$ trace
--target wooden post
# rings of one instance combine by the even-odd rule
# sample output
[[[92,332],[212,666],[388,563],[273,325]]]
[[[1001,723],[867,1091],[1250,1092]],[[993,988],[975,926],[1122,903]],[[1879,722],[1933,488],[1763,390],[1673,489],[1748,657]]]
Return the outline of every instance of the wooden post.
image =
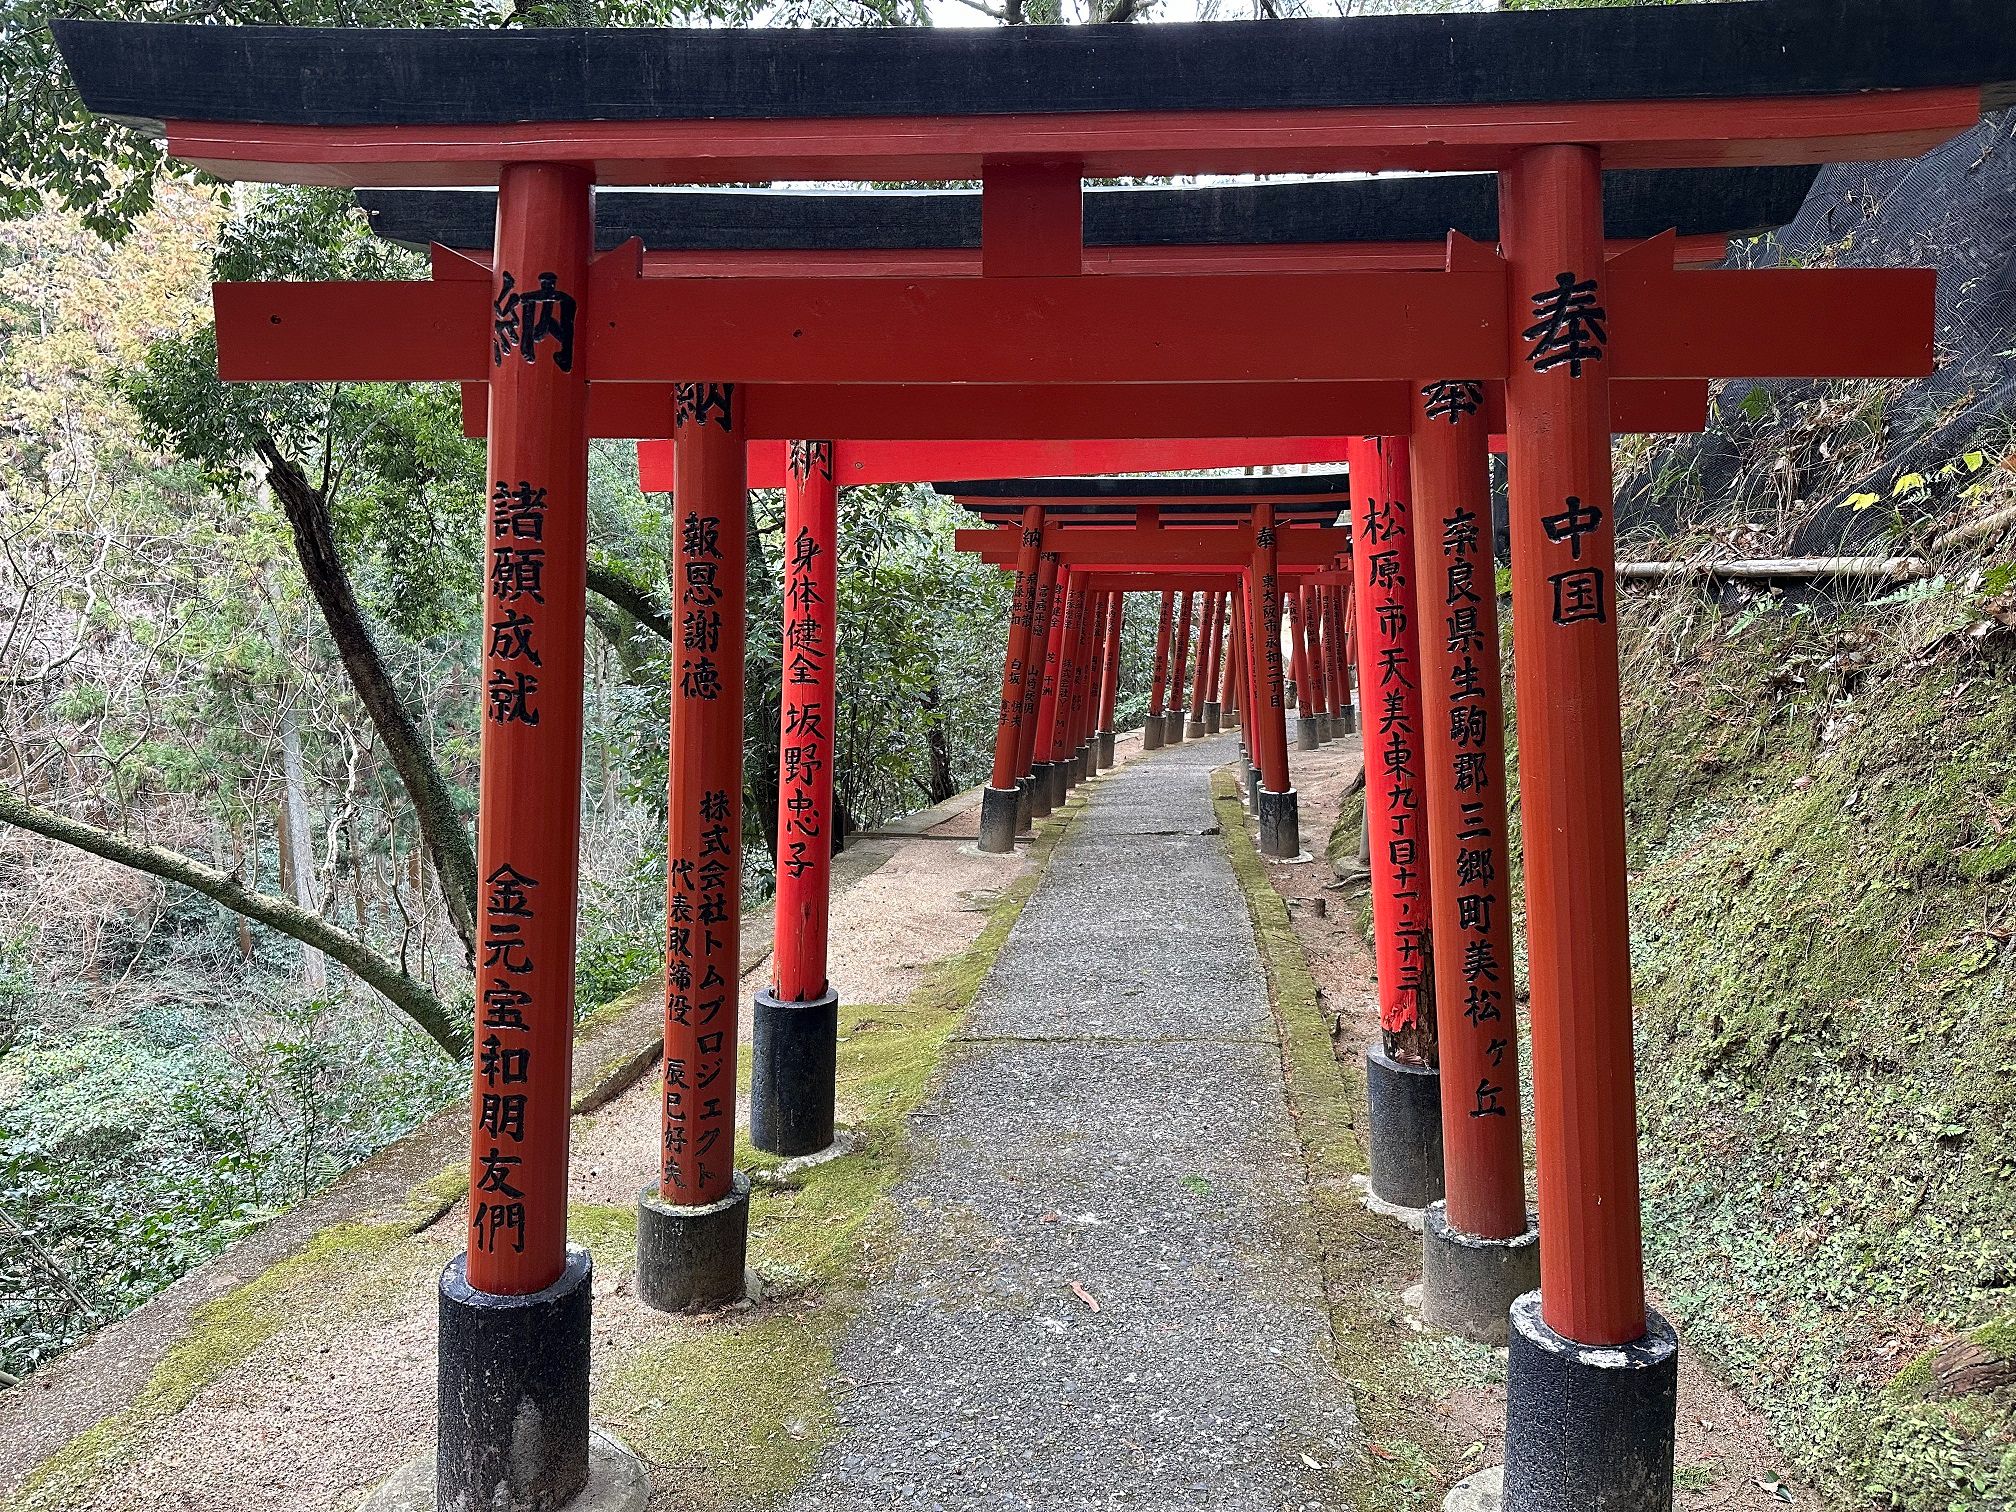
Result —
[[[1414,501],[1413,564],[1422,618],[1420,645],[1424,717],[1423,789],[1426,803],[1439,1062],[1447,1095],[1442,1110],[1447,1222],[1457,1232],[1490,1241],[1522,1238],[1528,1232],[1507,870],[1503,714],[1486,430],[1480,384],[1436,383],[1425,386],[1416,402],[1410,449]],[[1492,1300],[1499,1333],[1515,1291]]]
[[[1201,595],[1201,615],[1195,669],[1192,676],[1189,713],[1186,725],[1186,738],[1201,738],[1206,732],[1204,712],[1211,657],[1211,650],[1216,632],[1216,618],[1219,596],[1215,591]]]
[[[1126,596],[1123,592],[1115,591],[1109,595],[1110,611],[1106,634],[1105,652],[1102,661],[1102,683],[1100,695],[1098,729],[1098,760],[1102,769],[1110,769],[1115,763],[1115,732],[1114,723],[1119,667],[1122,649],[1122,621]]]
[[[1046,782],[1039,781],[1035,764],[1040,757],[1039,734],[1041,704],[1047,667],[1051,664],[1051,633],[1055,615],[1059,557],[1055,551],[1040,551],[1029,637],[1029,666],[1025,674],[1017,762],[1017,783],[1023,793],[1023,802],[1017,807],[1021,830],[1028,830],[1036,817],[1046,816],[1052,811]]]
[[[1306,595],[1298,588],[1291,588],[1284,595],[1284,605],[1287,615],[1295,683],[1296,719],[1296,749],[1313,750],[1321,745],[1321,734],[1314,691]]]
[[[1220,592],[1214,595],[1214,623],[1208,659],[1208,675],[1204,698],[1205,734],[1218,734],[1223,726],[1223,717],[1229,696],[1229,684],[1225,671],[1226,630],[1229,613],[1229,595]]]
[[[827,979],[832,823],[832,740],[835,706],[837,499],[831,442],[796,442],[790,448],[786,482],[777,877],[774,907],[773,988],[755,995],[750,1124],[752,1143],[763,1151],[790,1156],[811,1154],[833,1144],[838,1000]],[[1006,815],[1013,823],[1013,790]]]
[[[1160,612],[1153,674],[1150,687],[1149,707],[1144,728],[1143,750],[1159,749],[1164,743],[1165,690],[1167,683],[1173,631],[1174,593],[1166,590],[1161,594]]]
[[[674,612],[678,638],[672,652],[667,855],[667,965],[660,1181],[640,1205],[638,1292],[641,1299],[668,1312],[741,1296],[749,1184],[734,1168],[741,901],[742,776],[747,528],[745,407],[734,384],[695,382],[676,385],[674,402]]]
[[[509,164],[501,173],[493,264],[484,603],[486,626],[477,831],[479,920],[467,1244],[439,1280],[436,1499],[444,1505],[560,1505],[587,1483],[591,1257],[566,1243],[587,557],[588,385],[579,342],[589,329],[584,301],[593,242],[590,175],[578,166]],[[526,1415],[545,1427],[529,1447],[513,1426]]]
[[[1041,505],[1029,505],[1023,510],[1022,531],[1006,649],[993,769],[989,783],[983,793],[978,848],[989,853],[1005,853],[1013,849],[1014,835],[1020,830],[1020,761],[1025,687],[1029,672],[1031,637],[1043,534]]]
[[[1253,609],[1250,662],[1256,694],[1252,701],[1254,731],[1251,736],[1261,779],[1256,805],[1261,853],[1274,859],[1292,859],[1300,854],[1299,814],[1296,794],[1290,785],[1281,645],[1281,600],[1277,561],[1277,539],[1273,505],[1264,501],[1255,507],[1251,598]]]
[[[1610,395],[1600,153],[1592,147],[1567,145],[1524,149],[1500,171],[1501,233],[1508,274],[1507,454],[1542,1288],[1511,1309],[1505,1505],[1526,1512],[1604,1505],[1628,1512],[1670,1507],[1677,1400],[1677,1341],[1669,1325],[1646,1309],[1642,1267],[1616,606]]]
[[[1186,592],[1182,595],[1176,641],[1173,648],[1169,672],[1169,687],[1165,716],[1164,743],[1174,744],[1184,740],[1185,677],[1190,651],[1195,593]]]

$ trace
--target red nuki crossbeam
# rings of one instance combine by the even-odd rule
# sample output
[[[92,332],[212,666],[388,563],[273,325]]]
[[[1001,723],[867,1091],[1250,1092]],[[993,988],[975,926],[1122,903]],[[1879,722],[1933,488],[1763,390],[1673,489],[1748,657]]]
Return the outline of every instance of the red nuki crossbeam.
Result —
[[[742,384],[960,384],[1308,381],[1412,381],[1426,373],[1502,379],[1513,357],[1504,266],[1437,272],[1256,273],[939,279],[807,278],[642,279],[634,244],[597,260],[587,295],[596,317],[580,331],[578,360],[595,383],[665,383],[702,371]],[[1673,268],[1671,238],[1658,239],[1615,259],[1604,295],[1616,333],[1605,359],[1614,378],[1914,377],[1932,372],[1932,271],[1911,269],[1689,271]],[[214,286],[221,374],[228,380],[487,380],[495,322],[487,287],[471,279],[417,283],[245,283]],[[830,424],[798,434],[853,434]]]
[[[1159,529],[1086,527],[1050,533],[1045,545],[1071,567],[1148,573],[1165,568],[1210,568],[1234,572],[1250,564],[1255,532],[1247,527],[1169,526]],[[1349,532],[1337,527],[1297,526],[1278,530],[1277,561],[1283,569],[1328,567],[1350,548]],[[977,553],[989,565],[1015,565],[1020,532],[1006,528],[969,528],[955,531],[955,549]]]

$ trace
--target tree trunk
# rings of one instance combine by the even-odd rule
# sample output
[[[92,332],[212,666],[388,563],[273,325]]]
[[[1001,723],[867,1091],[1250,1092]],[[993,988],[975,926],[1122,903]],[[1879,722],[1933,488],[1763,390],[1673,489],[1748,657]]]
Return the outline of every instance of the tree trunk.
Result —
[[[320,909],[298,721],[293,705],[283,706],[281,732],[283,779],[282,836],[284,890],[299,908],[319,916]],[[304,944],[301,957],[301,982],[310,995],[321,996],[328,991],[327,963],[321,951]]]
[[[385,746],[416,814],[422,841],[432,859],[449,915],[473,971],[475,946],[476,859],[473,845],[435,758],[397,691],[359,606],[336,547],[334,527],[327,499],[268,437],[258,447],[267,478],[289,521],[301,567],[358,697]]]
[[[928,792],[930,803],[934,805],[947,801],[958,792],[953,779],[951,754],[945,729],[938,683],[934,674],[927,681],[921,701],[924,712],[924,735],[929,759],[930,773]]]
[[[466,1059],[470,1049],[470,1028],[464,1016],[453,1012],[420,983],[351,935],[283,897],[260,893],[224,872],[166,848],[141,843],[29,803],[10,790],[0,789],[0,820],[148,874],[195,889],[237,913],[275,929],[338,960],[394,1004],[451,1056]]]

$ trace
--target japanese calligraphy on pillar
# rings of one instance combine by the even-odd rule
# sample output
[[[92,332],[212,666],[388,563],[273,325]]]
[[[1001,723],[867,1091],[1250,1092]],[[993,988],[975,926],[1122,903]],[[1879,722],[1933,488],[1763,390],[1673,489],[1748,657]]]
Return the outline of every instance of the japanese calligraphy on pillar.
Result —
[[[1368,806],[1381,1027],[1388,1037],[1417,1034],[1432,1048],[1434,1029],[1426,825],[1422,796],[1422,701],[1416,585],[1412,557],[1412,513],[1405,443],[1388,438],[1353,449],[1353,473],[1358,537],[1353,556],[1360,632]]]
[[[496,723],[539,724],[537,701],[540,657],[536,642],[538,607],[544,605],[545,537],[547,490],[528,481],[499,481],[494,485],[490,500],[489,590],[486,601],[489,617],[485,665],[485,716]]]
[[[528,1096],[532,1070],[531,1024],[526,1016],[534,1001],[529,985],[536,968],[529,940],[539,882],[504,861],[483,880],[480,940],[474,1167],[470,1201],[469,1242],[473,1251],[490,1254],[503,1247],[522,1255],[526,1239],[526,1193],[514,1178],[524,1159]]]
[[[809,524],[799,523],[786,561],[784,654],[786,662],[783,715],[784,742],[780,752],[780,870],[795,880],[815,866],[817,853],[831,845],[824,826],[818,783],[827,770],[831,713],[824,696],[832,661],[830,591],[824,584],[823,560],[831,550],[817,540]]]

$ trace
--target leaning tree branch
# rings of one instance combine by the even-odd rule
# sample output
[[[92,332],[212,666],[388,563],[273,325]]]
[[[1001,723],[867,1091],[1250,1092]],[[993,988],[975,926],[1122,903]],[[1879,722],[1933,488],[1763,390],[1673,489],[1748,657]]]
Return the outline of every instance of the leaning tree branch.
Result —
[[[649,591],[613,567],[591,560],[588,567],[587,588],[615,605],[669,645],[674,638],[669,614],[658,605]]]
[[[459,1015],[451,1012],[431,991],[354,936],[287,899],[249,889],[227,873],[164,847],[142,843],[31,803],[10,790],[0,789],[0,820],[108,860],[196,890],[234,912],[281,932],[338,960],[397,1007],[448,1054],[461,1060],[469,1055],[471,1034]]]

